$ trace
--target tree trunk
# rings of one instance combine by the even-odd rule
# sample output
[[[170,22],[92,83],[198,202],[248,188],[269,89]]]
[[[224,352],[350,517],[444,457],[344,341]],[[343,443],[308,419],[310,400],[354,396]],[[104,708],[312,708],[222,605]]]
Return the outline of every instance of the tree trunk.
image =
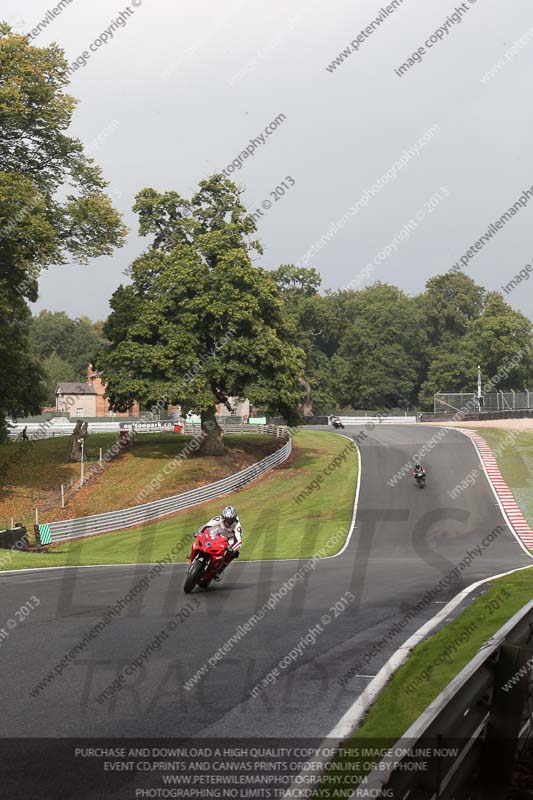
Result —
[[[298,379],[300,384],[304,390],[304,395],[303,400],[301,405],[302,411],[304,417],[311,416],[313,415],[313,405],[311,395],[311,387],[307,380],[303,376]]]
[[[215,409],[214,405],[211,409],[201,412],[201,423],[202,433],[205,434],[198,451],[200,455],[211,456],[220,456],[224,455],[224,446],[223,431],[217,423],[215,415]]]
[[[72,462],[80,462],[82,449],[80,439],[82,439],[84,443],[84,449],[85,447],[86,441],[88,434],[88,423],[78,420],[76,423],[75,428],[70,437],[68,454],[66,460],[67,463]]]

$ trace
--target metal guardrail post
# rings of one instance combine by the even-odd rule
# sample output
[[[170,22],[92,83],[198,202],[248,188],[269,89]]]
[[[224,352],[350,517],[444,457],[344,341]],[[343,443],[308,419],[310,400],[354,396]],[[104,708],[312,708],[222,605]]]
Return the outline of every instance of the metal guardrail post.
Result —
[[[517,749],[523,709],[528,698],[529,688],[529,674],[522,675],[510,691],[506,692],[503,688],[509,680],[517,675],[533,654],[533,649],[526,646],[504,644],[499,650],[494,664],[495,682],[489,719],[487,726],[487,733],[480,756],[479,786],[482,791],[483,800],[504,800],[507,796]]]

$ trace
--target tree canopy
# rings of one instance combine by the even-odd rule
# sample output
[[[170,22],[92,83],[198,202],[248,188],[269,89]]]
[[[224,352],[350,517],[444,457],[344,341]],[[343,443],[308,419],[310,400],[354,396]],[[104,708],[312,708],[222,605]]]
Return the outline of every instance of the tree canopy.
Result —
[[[37,315],[31,318],[29,326],[29,344],[32,354],[36,356],[44,372],[43,382],[47,405],[55,404],[55,391],[58,381],[87,381],[87,365],[93,361],[96,352],[105,342],[102,331],[103,322],[94,323],[87,317],[72,319],[64,312],[52,312],[44,310]]]
[[[37,300],[39,274],[44,267],[74,262],[83,263],[93,257],[110,254],[114,248],[123,244],[126,230],[105,191],[106,183],[98,166],[84,154],[82,142],[67,133],[77,101],[64,91],[68,82],[68,63],[61,49],[55,44],[42,48],[32,46],[27,36],[13,33],[7,24],[0,23],[0,306],[4,323],[0,331],[0,353],[4,354],[16,342],[18,358],[14,365],[12,355],[1,359],[0,430],[7,413],[15,415],[37,410],[40,400],[38,387],[42,372],[29,347],[29,313],[25,302]]]
[[[497,374],[502,365],[509,364],[517,354],[521,354],[515,366],[509,369],[498,384],[498,388],[523,388],[533,375],[531,322],[522,314],[511,309],[500,294],[487,291],[463,273],[448,274],[431,278],[420,295],[411,298],[397,287],[379,282],[359,291],[345,290],[320,294],[320,274],[315,270],[284,265],[273,273],[284,295],[285,313],[297,330],[299,343],[306,355],[302,383],[306,412],[329,413],[342,407],[362,410],[413,407],[432,408],[434,391],[476,391],[478,364],[487,378]]]
[[[132,285],[118,288],[111,300],[112,312],[103,330],[111,345],[100,352],[96,362],[108,383],[107,391],[111,404],[119,410],[126,409],[135,398],[148,407],[159,402],[180,404],[184,413],[200,412],[205,435],[202,452],[216,454],[223,452],[221,432],[215,422],[215,404],[230,406],[230,398],[250,398],[263,409],[294,419],[300,395],[299,381],[305,353],[297,346],[294,328],[284,310],[282,295],[271,273],[252,265],[249,252],[260,247],[251,237],[256,226],[242,204],[238,187],[219,174],[201,182],[198,191],[188,200],[171,191],[162,195],[149,188],[138,194],[134,208],[139,215],[141,234],[153,236],[147,251],[131,265]]]

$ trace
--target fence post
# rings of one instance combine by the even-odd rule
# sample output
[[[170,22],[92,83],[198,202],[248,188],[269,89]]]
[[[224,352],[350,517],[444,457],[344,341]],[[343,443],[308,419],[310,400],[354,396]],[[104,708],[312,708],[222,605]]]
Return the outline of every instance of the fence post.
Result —
[[[102,449],[100,446],[99,453],[99,463],[101,467],[102,465]]]
[[[61,484],[61,508],[65,508],[64,493],[64,486],[65,485]]]
[[[37,525],[39,524],[38,513],[38,509],[36,506],[35,511],[35,524]]]

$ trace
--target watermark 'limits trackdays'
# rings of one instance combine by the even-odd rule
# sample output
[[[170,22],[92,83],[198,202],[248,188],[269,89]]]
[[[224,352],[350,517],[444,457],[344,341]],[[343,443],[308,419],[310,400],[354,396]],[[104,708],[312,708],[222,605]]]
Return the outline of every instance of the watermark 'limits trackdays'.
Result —
[[[222,646],[218,648],[208,660],[184,683],[183,688],[189,691],[207,674],[210,668],[214,668],[233,648],[240,641],[271,611],[299,584],[303,583],[306,576],[316,569],[317,565],[323,557],[329,554],[330,549],[346,538],[348,532],[343,528],[337,531],[315,555],[304,563],[279,589],[272,592],[266,602],[252,614],[244,624],[238,626],[233,633]]]
[[[124,667],[116,678],[96,697],[96,701],[100,704],[105,700],[109,699],[118,691],[122,689],[128,678],[138,670],[143,669],[150,659],[154,652],[159,652],[163,643],[169,639],[170,634],[174,632],[178,626],[176,619],[178,619],[182,625],[201,605],[198,599],[193,597],[187,604],[176,612],[173,619],[153,637],[149,644],[133,659]]]
[[[170,552],[157,562],[149,572],[145,575],[121,598],[117,600],[111,608],[102,616],[101,620],[89,629],[77,643],[55,664],[53,672],[48,672],[35,686],[30,692],[31,696],[36,697],[44,689],[71,664],[72,664],[91,642],[112,622],[115,617],[120,617],[123,611],[133,599],[150,587],[151,581],[158,578],[163,570],[164,566],[170,564],[173,556],[177,554],[185,542],[189,540],[191,535],[187,534],[178,542],[174,545]]]
[[[12,617],[8,618],[5,623],[5,628],[0,626],[0,648],[1,648],[10,635],[11,631],[15,629],[19,623],[23,622],[31,613],[31,611],[38,607],[41,601],[33,594],[19,609],[14,612]]]
[[[276,666],[252,689],[249,692],[250,696],[256,698],[262,690],[274,684],[281,675],[281,671],[296,661],[302,656],[304,651],[307,646],[314,646],[318,638],[331,623],[333,619],[338,618],[355,598],[352,592],[348,591],[343,595],[327,610],[332,613],[324,613],[321,615],[320,622],[308,629],[306,633],[284,658],[280,660]]]
[[[482,540],[481,544],[467,551],[462,560],[430,589],[426,591],[419,601],[414,605],[397,621],[390,627],[386,635],[373,644],[371,648],[358,661],[351,669],[338,679],[338,683],[343,686],[370,664],[373,658],[384,649],[401,633],[406,626],[436,600],[442,592],[458,579],[463,571],[469,568],[475,559],[481,557],[486,549],[505,531],[506,527],[500,524],[493,529]]]

